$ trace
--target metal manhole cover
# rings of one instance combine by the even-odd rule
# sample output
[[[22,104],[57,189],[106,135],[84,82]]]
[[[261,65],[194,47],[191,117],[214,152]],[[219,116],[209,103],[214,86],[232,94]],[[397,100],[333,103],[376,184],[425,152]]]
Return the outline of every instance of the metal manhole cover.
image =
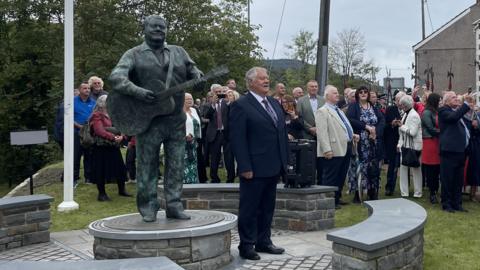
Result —
[[[189,220],[166,219],[164,210],[157,212],[157,221],[153,222],[144,222],[140,214],[136,214],[126,215],[103,221],[103,227],[118,230],[143,231],[184,229],[209,225],[223,221],[225,218],[224,214],[214,212],[204,211],[195,212],[187,211],[187,214],[192,218]]]

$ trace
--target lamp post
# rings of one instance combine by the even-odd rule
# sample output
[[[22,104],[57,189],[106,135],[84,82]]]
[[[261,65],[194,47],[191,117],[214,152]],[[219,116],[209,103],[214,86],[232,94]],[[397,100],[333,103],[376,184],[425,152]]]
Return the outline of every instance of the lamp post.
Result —
[[[319,35],[317,49],[317,60],[315,76],[316,79],[319,84],[319,94],[322,95],[328,78],[328,49],[329,27],[329,20],[330,4],[330,0],[320,0],[320,5],[319,28]]]

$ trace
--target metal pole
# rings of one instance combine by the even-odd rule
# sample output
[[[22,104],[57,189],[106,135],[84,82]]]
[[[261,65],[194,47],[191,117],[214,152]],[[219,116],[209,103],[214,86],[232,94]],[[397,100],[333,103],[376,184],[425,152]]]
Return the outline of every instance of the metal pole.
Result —
[[[316,79],[319,84],[319,94],[322,95],[328,78],[328,48],[329,26],[330,0],[321,0],[320,3],[319,29],[319,36],[317,48],[317,60],[315,76]]]
[[[30,173],[29,178],[30,178],[29,187],[30,191],[30,195],[32,195],[34,194],[33,187],[33,170],[32,157],[31,150],[32,146],[30,145],[26,146],[28,147],[29,165],[29,169]]]
[[[248,15],[248,27],[250,27],[250,0],[247,1],[248,5],[247,7]]]
[[[79,205],[73,199],[74,192],[73,187],[73,169],[74,137],[73,102],[74,76],[74,36],[73,32],[74,26],[74,0],[65,0],[64,38],[64,51],[65,55],[64,60],[64,200],[58,207],[58,211],[69,211],[78,209]]]
[[[425,38],[425,17],[424,4],[424,0],[421,0],[421,4],[422,18],[422,40],[426,39]]]

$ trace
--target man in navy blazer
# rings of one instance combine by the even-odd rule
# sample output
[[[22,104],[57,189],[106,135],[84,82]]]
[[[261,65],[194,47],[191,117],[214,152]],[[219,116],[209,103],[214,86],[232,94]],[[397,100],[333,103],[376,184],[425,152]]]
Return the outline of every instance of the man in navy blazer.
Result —
[[[267,96],[269,89],[269,77],[265,68],[255,67],[246,72],[246,81],[249,93],[231,104],[229,116],[230,140],[233,153],[237,161],[240,178],[240,193],[238,223],[238,228],[240,239],[239,249],[241,258],[259,261],[260,257],[256,252],[264,252],[272,254],[282,254],[285,249],[274,246],[270,238],[271,234],[271,225],[275,206],[276,186],[281,174],[285,173],[287,164],[288,142],[284,113],[279,103],[274,99]]]
[[[473,105],[473,97],[468,95],[465,97],[465,101],[461,106],[456,95],[452,90],[445,93],[443,98],[444,106],[440,108],[438,113],[440,133],[440,165],[441,195],[442,207],[444,211],[451,212],[458,211],[467,212],[462,206],[461,193],[463,182],[463,173],[465,162],[465,149],[467,148],[470,135],[468,128],[463,121],[463,117],[470,109],[469,103]]]

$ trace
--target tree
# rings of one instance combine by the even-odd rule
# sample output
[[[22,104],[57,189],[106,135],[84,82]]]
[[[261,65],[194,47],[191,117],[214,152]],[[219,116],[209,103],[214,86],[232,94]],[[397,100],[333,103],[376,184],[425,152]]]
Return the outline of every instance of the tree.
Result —
[[[364,58],[365,48],[365,40],[363,35],[357,27],[352,29],[345,29],[338,33],[336,39],[332,41],[329,50],[329,63],[331,67],[335,72],[344,76],[345,82],[349,82],[350,78],[358,77],[364,79],[370,75],[373,71],[378,72],[379,68],[374,65],[373,60],[366,61]]]
[[[304,64],[313,64],[316,59],[317,45],[317,41],[313,37],[313,33],[305,30],[300,30],[298,34],[293,38],[293,44],[286,45],[286,48],[293,51],[290,55],[291,59],[296,59],[300,61]]]
[[[285,71],[285,77],[289,84],[297,86],[305,85],[307,81],[314,78],[314,73],[315,71],[312,65],[316,60],[317,42],[313,37],[313,33],[305,30],[300,30],[298,34],[292,38],[292,44],[287,44],[286,48],[292,51],[289,55],[291,59],[299,60],[302,64],[302,67],[298,69],[289,69]]]
[[[261,55],[258,40],[254,33],[257,26],[248,27],[244,11],[247,1],[222,0],[213,2],[212,0],[113,0],[105,1],[84,0],[75,2],[75,85],[94,74],[106,79],[114,66],[126,50],[142,42],[142,21],[149,14],[162,14],[169,23],[167,42],[185,47],[202,71],[207,71],[220,64],[226,64],[231,70],[229,76],[241,81],[245,71],[257,64]],[[21,180],[28,175],[24,168],[28,157],[26,152],[9,146],[9,132],[13,130],[45,128],[52,130],[55,106],[63,97],[63,18],[64,0],[0,0],[0,116],[0,148],[3,153],[0,157],[0,182],[9,179]],[[36,162],[35,168],[39,168],[52,159],[51,151],[53,144],[38,147],[33,156]],[[216,81],[223,83],[227,78],[221,78]],[[108,80],[104,80],[108,91]]]

